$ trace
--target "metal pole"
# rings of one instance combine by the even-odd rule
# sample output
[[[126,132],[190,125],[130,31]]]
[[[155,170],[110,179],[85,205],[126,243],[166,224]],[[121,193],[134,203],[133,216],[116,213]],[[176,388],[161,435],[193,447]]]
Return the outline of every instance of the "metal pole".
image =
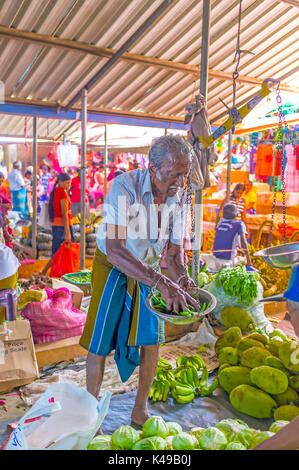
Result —
[[[207,100],[208,84],[208,57],[210,34],[210,0],[203,0],[202,32],[201,60],[200,71],[200,92]],[[203,213],[202,194],[202,190],[195,190],[194,220],[194,230],[195,238],[193,242],[192,271],[192,277],[196,284],[199,270],[199,258],[203,235]]]
[[[33,211],[32,216],[32,248],[33,258],[37,260],[37,119],[35,116],[33,119],[33,151],[32,160],[33,168],[32,203],[32,207]]]
[[[169,6],[175,0],[164,0],[163,2],[152,14],[137,30],[125,43],[104,65],[89,81],[85,86],[88,91],[92,85],[93,86],[116,61],[136,42],[138,38],[144,34],[154,22]],[[66,109],[70,109],[78,100],[80,97],[80,92],[75,95],[75,96],[69,103],[66,107]]]
[[[108,126],[109,125],[105,124],[105,139],[104,158],[104,200],[105,200],[107,193],[107,173],[108,155]]]
[[[231,129],[228,134],[228,153],[227,172],[226,192],[226,203],[228,203],[229,202],[230,188],[231,167],[232,161],[232,134]]]
[[[85,262],[86,240],[85,228],[86,210],[85,200],[86,190],[86,176],[85,172],[86,166],[86,139],[87,117],[87,90],[84,88],[81,93],[81,167],[80,171],[81,191],[81,205],[80,238],[80,270],[85,270]]]

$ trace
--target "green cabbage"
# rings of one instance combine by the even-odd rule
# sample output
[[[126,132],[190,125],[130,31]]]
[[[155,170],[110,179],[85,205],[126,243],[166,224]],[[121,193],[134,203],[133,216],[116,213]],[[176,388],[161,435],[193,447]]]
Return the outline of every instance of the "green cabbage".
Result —
[[[186,431],[189,433],[187,434],[191,434],[194,435],[197,439],[198,440],[200,435],[205,429],[206,428],[198,427],[193,427],[190,431]]]
[[[164,438],[168,437],[168,429],[167,425],[164,420],[161,416],[151,416],[144,424],[142,429],[143,435],[144,438],[148,437],[157,436]]]
[[[195,436],[191,435],[186,432],[183,432],[173,437],[172,444],[173,449],[176,450],[191,450],[196,449],[197,446],[198,448],[198,441]]]
[[[231,442],[226,446],[225,450],[247,450],[247,448],[239,442]]]
[[[166,440],[158,436],[154,436],[146,438],[145,438],[135,443],[131,450],[165,450],[166,448]]]
[[[168,436],[167,436],[165,440],[166,442],[166,449],[164,450],[174,450],[172,444],[172,443],[174,436],[172,435]]]
[[[199,442],[200,447],[204,450],[221,450],[225,448],[228,442],[226,437],[224,433],[217,428],[215,427],[210,427],[203,431],[200,435],[198,440]]]
[[[259,431],[254,437],[252,441],[251,448],[253,448],[262,442],[270,437],[272,437],[275,433],[268,431]]]
[[[288,424],[289,424],[289,421],[286,421],[280,420],[278,421],[274,421],[276,422],[272,423],[269,429],[270,432],[276,433],[282,429],[282,428]]]
[[[111,437],[108,435],[99,435],[95,437],[94,437],[87,447],[87,450],[111,450]]]
[[[168,434],[169,436],[173,436],[178,434],[182,432],[183,430],[180,424],[175,422],[166,422],[166,423],[168,430]]]
[[[113,450],[126,450],[131,449],[136,442],[140,439],[139,434],[135,429],[128,425],[123,425],[114,431],[111,437],[111,446]]]
[[[240,420],[236,419],[236,420],[227,418],[221,421],[214,426],[220,430],[224,433],[226,437],[228,442],[239,442],[248,449],[250,447],[253,436],[252,433],[247,424]]]

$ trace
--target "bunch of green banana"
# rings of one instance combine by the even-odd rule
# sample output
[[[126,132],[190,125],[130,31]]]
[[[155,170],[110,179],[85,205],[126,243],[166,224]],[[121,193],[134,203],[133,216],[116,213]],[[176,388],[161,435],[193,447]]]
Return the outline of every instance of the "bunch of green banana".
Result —
[[[154,379],[152,385],[150,389],[149,396],[150,399],[155,402],[158,401],[166,401],[170,390],[170,385],[168,382]]]
[[[195,394],[191,385],[181,384],[177,382],[175,382],[174,384],[173,382],[171,389],[171,393],[175,401],[180,404],[185,404],[189,403],[195,398]]]
[[[159,380],[163,382],[170,383],[170,385],[172,381],[175,380],[175,376],[172,370],[166,370],[158,368],[157,367],[156,374],[156,378]]]
[[[172,369],[172,365],[166,360],[163,358],[159,358],[158,365],[156,366],[160,369],[166,370],[170,370]]]
[[[185,385],[189,385],[193,387],[194,388],[199,387],[199,379],[198,372],[196,368],[191,366],[192,367],[180,368],[179,369],[175,375],[177,381]]]
[[[199,354],[195,354],[192,356],[182,355],[178,357],[176,363],[177,367],[185,366],[186,367],[194,367],[198,370],[199,370],[205,367],[204,361],[201,356],[197,355]]]

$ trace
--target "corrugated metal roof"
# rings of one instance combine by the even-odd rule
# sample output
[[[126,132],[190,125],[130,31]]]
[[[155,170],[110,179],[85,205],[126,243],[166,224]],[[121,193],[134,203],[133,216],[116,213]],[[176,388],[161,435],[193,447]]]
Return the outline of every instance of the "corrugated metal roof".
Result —
[[[0,0],[0,25],[6,27],[118,50],[163,1],[160,0]],[[0,80],[4,81],[6,97],[67,104],[107,61],[107,58],[39,44],[4,38],[0,34]],[[192,100],[199,89],[199,75],[119,59],[88,92],[88,106],[181,117],[185,114],[184,106]],[[299,13],[294,1],[257,0],[242,0],[240,49],[252,51],[254,55],[242,54],[239,70],[241,75],[261,79],[272,77],[279,78],[299,65],[298,39]],[[200,67],[201,53],[202,11],[203,2],[198,0],[176,0],[168,8],[127,52]],[[211,0],[211,17],[209,59],[209,69],[232,75],[235,65],[233,61],[237,42],[239,0]],[[209,75],[208,88],[208,113],[211,121],[225,111],[219,97],[228,105],[232,105],[232,82]],[[68,136],[81,125],[77,122],[39,119],[39,135],[57,137],[65,130]],[[0,134],[22,135],[24,131],[24,118],[0,115]],[[250,96],[260,88],[260,84],[237,83],[237,103]],[[298,87],[299,71],[285,81],[290,87]],[[30,118],[28,124],[28,134],[32,133]]]

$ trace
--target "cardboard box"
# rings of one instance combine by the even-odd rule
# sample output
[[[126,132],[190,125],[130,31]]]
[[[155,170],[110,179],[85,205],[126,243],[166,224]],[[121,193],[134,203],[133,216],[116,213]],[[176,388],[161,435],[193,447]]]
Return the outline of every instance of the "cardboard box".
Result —
[[[52,281],[52,285],[53,289],[58,289],[64,287],[68,289],[72,294],[72,304],[74,308],[80,309],[82,300],[84,296],[84,294],[82,290],[78,287],[72,284],[67,282],[60,279],[53,278]]]

